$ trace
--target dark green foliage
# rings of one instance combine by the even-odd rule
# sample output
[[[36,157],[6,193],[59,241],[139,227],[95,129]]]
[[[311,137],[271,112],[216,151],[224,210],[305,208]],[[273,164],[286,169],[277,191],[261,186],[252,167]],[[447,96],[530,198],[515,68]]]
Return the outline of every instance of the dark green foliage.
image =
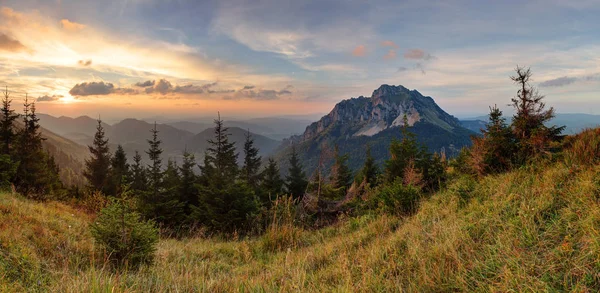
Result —
[[[138,193],[140,192],[147,191],[148,182],[147,175],[147,171],[142,164],[142,158],[138,151],[135,151],[134,162],[131,166],[131,170],[130,174],[131,178],[131,188],[134,192]]]
[[[193,210],[191,220],[207,227],[214,231],[229,233],[235,231],[244,231],[250,228],[248,224],[258,209],[258,205],[253,189],[244,183],[236,180],[236,175],[238,174],[237,157],[234,144],[228,140],[227,128],[223,127],[223,121],[219,117],[215,122],[214,139],[208,141],[210,145],[205,154],[204,164],[201,169],[202,173],[200,177],[198,204]]]
[[[42,147],[42,143],[43,139],[39,131],[39,119],[36,114],[35,103],[29,103],[27,96],[24,103],[24,113],[23,118],[24,126],[19,133],[18,146],[16,153],[16,158],[19,162],[16,172],[14,183],[18,192],[27,197],[38,199],[46,199],[52,196],[54,192],[53,187],[56,186],[51,173],[57,171],[48,169],[48,156]]]
[[[261,166],[261,157],[258,155],[259,151],[254,145],[254,141],[251,136],[250,131],[248,131],[246,135],[244,146],[244,163],[241,171],[242,179],[246,181],[248,185],[257,188],[261,178],[259,173]]]
[[[122,192],[122,188],[130,183],[129,180],[130,176],[129,167],[127,160],[126,154],[122,146],[118,145],[114,155],[111,160],[110,177],[110,191],[107,195],[115,196]]]
[[[511,127],[517,142],[517,162],[521,164],[534,157],[541,154],[547,153],[551,142],[556,141],[558,137],[565,127],[560,127],[554,126],[548,127],[544,125],[554,117],[554,108],[545,109],[544,96],[539,93],[529,82],[532,75],[530,68],[516,67],[516,76],[511,76],[511,80],[520,87],[516,97],[512,98],[512,105],[515,110]]]
[[[289,165],[288,176],[286,176],[286,187],[289,194],[295,199],[302,198],[307,187],[308,183],[305,173],[299,159],[295,146],[293,146],[291,155],[289,161]]]
[[[343,155],[339,154],[339,149],[336,145],[334,156],[334,164],[332,167],[329,180],[330,180],[332,188],[336,189],[340,189],[344,194],[352,183],[353,177],[352,170],[348,167],[347,162],[349,158],[347,154]]]
[[[153,221],[143,221],[140,216],[135,210],[132,203],[128,200],[124,198],[111,198],[109,203],[106,207],[102,209],[95,221],[90,225],[92,234],[96,242],[105,249],[108,257],[117,267],[136,268],[143,264],[152,263],[158,240],[158,230],[155,226]]]
[[[506,123],[501,111],[495,106],[490,108],[489,121],[486,125],[486,128],[482,130],[482,137],[474,137],[473,140],[474,143],[471,151],[470,166],[477,174],[482,175],[506,171],[510,169],[516,158],[515,154],[517,148],[513,133]]]
[[[366,151],[366,159],[364,164],[362,168],[356,177],[356,181],[358,184],[362,184],[362,182],[366,182],[370,187],[376,187],[379,174],[379,169],[375,162],[374,158],[371,154],[371,147],[369,146]]]
[[[12,160],[10,156],[5,154],[0,154],[0,191],[9,191],[11,188],[11,183],[16,173],[17,165]]]
[[[266,168],[262,171],[262,179],[260,188],[261,194],[261,201],[264,205],[269,206],[273,200],[283,193],[283,187],[284,183],[280,176],[280,171],[275,160],[273,158],[269,158]]]
[[[162,153],[161,142],[158,137],[158,133],[155,122],[154,128],[151,131],[152,135],[152,139],[148,141],[150,149],[146,152],[149,156],[151,163],[148,167],[148,190],[140,194],[140,209],[146,218],[155,220],[158,223],[167,227],[174,227],[180,224],[183,219],[183,205],[179,200],[179,195],[177,191],[178,178],[175,179],[176,183],[168,182],[173,185],[165,186],[165,174],[162,170],[162,161],[160,157]],[[173,177],[178,177],[177,168],[174,164],[171,164],[171,171],[169,180],[174,181]]]
[[[111,156],[108,144],[108,140],[105,135],[101,120],[99,118],[94,139],[92,146],[88,146],[91,156],[88,160],[85,161],[85,170],[83,174],[88,182],[88,188],[92,191],[101,191],[104,195],[110,193],[110,189],[109,178],[111,162]]]
[[[0,111],[2,115],[2,119],[0,121],[0,138],[3,145],[3,154],[8,155],[12,154],[13,145],[16,139],[16,135],[14,127],[14,122],[19,116],[11,107],[11,102],[10,95],[7,88],[6,88],[2,102],[2,107]]]
[[[184,211],[185,215],[190,215],[191,211],[191,206],[198,206],[198,190],[196,186],[198,178],[194,172],[194,168],[196,164],[194,155],[186,151],[183,154],[183,162],[179,170],[180,176],[179,195],[179,199],[184,205]]]
[[[168,160],[166,169],[163,174],[163,180],[162,184],[163,192],[170,194],[178,194],[179,190],[178,189],[181,183],[181,179],[179,171],[179,167],[177,166],[176,162],[172,160]]]
[[[379,188],[379,189],[375,191],[375,195],[368,199],[366,203],[367,208],[372,209],[376,209],[391,214],[406,215],[410,215],[417,211],[419,200],[421,199],[422,195],[420,188],[410,185],[405,185],[401,178],[397,178],[396,180]]]
[[[403,179],[406,170],[411,163],[417,165],[421,158],[424,152],[418,145],[415,134],[408,129],[408,122],[406,114],[404,117],[404,125],[402,128],[402,139],[399,141],[394,139],[391,144],[389,149],[390,155],[390,159],[386,162],[385,173],[384,173],[386,182],[390,183],[395,182],[397,178]]]

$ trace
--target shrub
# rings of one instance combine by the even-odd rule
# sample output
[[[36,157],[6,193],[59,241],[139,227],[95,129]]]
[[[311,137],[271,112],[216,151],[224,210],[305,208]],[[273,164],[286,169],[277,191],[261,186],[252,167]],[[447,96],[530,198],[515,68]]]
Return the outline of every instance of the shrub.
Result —
[[[104,248],[111,262],[119,267],[136,268],[145,263],[151,263],[154,257],[155,247],[158,241],[158,231],[153,221],[142,221],[140,215],[132,209],[133,204],[125,199],[111,198],[109,204],[101,210],[100,214],[91,226],[91,231],[95,240],[100,246]]]
[[[390,214],[409,215],[414,213],[417,209],[419,201],[422,195],[420,188],[412,185],[404,185],[403,180],[399,178],[389,184],[381,187],[375,191],[374,195],[369,198],[366,203],[369,208],[374,209],[379,209],[384,212]]]

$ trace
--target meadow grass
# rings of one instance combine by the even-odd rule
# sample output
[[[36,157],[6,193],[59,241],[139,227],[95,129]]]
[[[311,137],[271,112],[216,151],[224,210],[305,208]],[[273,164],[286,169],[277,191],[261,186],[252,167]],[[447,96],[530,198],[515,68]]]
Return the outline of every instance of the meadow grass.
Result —
[[[10,194],[0,194],[0,291],[105,292],[353,292],[360,291],[393,292],[600,292],[600,169],[596,167],[574,167],[563,162],[544,167],[526,167],[504,174],[490,176],[477,180],[467,177],[455,178],[446,189],[422,201],[417,213],[406,218],[374,213],[356,217],[344,217],[332,226],[316,230],[307,230],[287,225],[280,230],[274,229],[262,236],[236,240],[223,240],[215,238],[163,239],[159,243],[155,263],[134,271],[115,272],[103,265],[101,255],[96,253],[87,227],[92,217],[60,203],[35,203]]]

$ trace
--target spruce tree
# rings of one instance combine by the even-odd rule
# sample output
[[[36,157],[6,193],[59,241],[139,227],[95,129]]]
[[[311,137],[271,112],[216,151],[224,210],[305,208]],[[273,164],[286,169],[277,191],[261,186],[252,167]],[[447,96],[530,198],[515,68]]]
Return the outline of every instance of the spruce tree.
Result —
[[[415,134],[408,129],[408,120],[406,115],[404,115],[404,124],[402,128],[402,139],[399,141],[395,139],[391,142],[390,148],[391,158],[386,162],[385,175],[386,182],[390,183],[394,182],[397,178],[404,178],[404,172],[411,162],[417,163],[419,156],[422,152],[417,142]]]
[[[375,187],[377,184],[377,178],[379,174],[379,170],[377,164],[376,166],[375,160],[371,153],[371,148],[372,147],[368,146],[366,152],[366,158],[363,167],[359,173],[357,177],[358,184],[365,182],[371,187]]]
[[[181,179],[180,175],[179,168],[174,160],[169,159],[167,163],[167,167],[163,173],[163,183],[162,181],[163,192],[167,194],[177,198],[179,201],[179,188],[181,183]]]
[[[11,155],[12,146],[15,143],[16,135],[14,128],[14,124],[15,120],[19,117],[11,107],[11,103],[10,94],[6,88],[2,102],[2,107],[0,111],[2,114],[2,118],[0,121],[0,138],[3,145],[3,154],[7,155]]]
[[[108,144],[108,140],[105,136],[105,133],[102,125],[102,121],[98,118],[97,123],[98,123],[95,134],[93,144],[88,147],[91,154],[91,157],[85,161],[85,169],[83,174],[88,182],[88,188],[92,191],[100,191],[107,196],[110,192],[109,178],[111,162],[111,156]]]
[[[290,166],[288,170],[288,176],[286,176],[286,187],[289,194],[295,199],[302,198],[308,184],[305,173],[298,157],[297,151],[295,146],[292,146],[292,152],[289,161]]]
[[[189,216],[191,212],[191,206],[198,206],[198,189],[196,185],[198,181],[198,178],[194,172],[194,168],[196,164],[194,155],[184,150],[183,157],[183,162],[179,170],[181,178],[179,188],[179,199],[184,205],[184,213]]]
[[[158,137],[158,133],[156,121],[153,128],[149,131],[152,133],[152,139],[147,141],[149,145],[149,150],[145,152],[147,153],[151,162],[148,166],[148,177],[149,189],[151,197],[157,198],[159,195],[160,187],[162,179],[162,161],[161,156],[163,151],[161,147],[161,141]]]
[[[131,189],[134,193],[139,194],[147,190],[148,182],[146,169],[142,163],[142,158],[139,152],[136,149],[131,168],[130,177],[129,181],[131,182]]]
[[[511,129],[506,123],[501,110],[496,106],[490,107],[489,120],[482,132],[482,137],[473,137],[473,144],[474,146],[471,151],[470,161],[470,167],[480,175],[505,171],[509,169],[516,160],[515,152],[517,151],[515,139]]]
[[[234,143],[229,141],[227,128],[223,126],[223,122],[219,117],[215,121],[214,139],[208,140],[209,146],[205,154],[204,164],[202,167],[201,184],[199,189],[198,206],[193,208],[191,220],[204,225],[216,231],[228,233],[235,231],[243,231],[248,228],[249,221],[257,210],[257,204],[254,198],[254,191],[243,182],[237,181],[238,170],[236,149]]]
[[[261,165],[261,157],[258,155],[259,151],[254,145],[254,141],[251,136],[249,129],[245,135],[244,152],[244,164],[241,172],[243,177],[242,179],[246,181],[250,186],[257,187],[260,180],[260,176],[259,172]]]
[[[126,154],[122,146],[119,144],[111,160],[110,189],[109,195],[115,196],[121,194],[123,190],[123,186],[128,185],[130,176],[129,171],[129,164],[127,163],[127,159]]]
[[[529,84],[532,74],[530,68],[525,68],[517,66],[515,76],[511,76],[511,80],[519,87],[516,97],[512,98],[512,105],[515,110],[511,127],[517,141],[518,155],[518,162],[522,163],[534,156],[547,152],[550,142],[555,141],[565,127],[549,126],[544,125],[548,122],[555,116],[553,106],[547,110],[543,101],[544,97],[534,87]]]
[[[336,144],[334,154],[334,165],[332,166],[332,170],[330,178],[331,186],[335,189],[340,189],[345,192],[350,186],[352,184],[353,176],[351,169],[348,167],[347,162],[349,158],[347,154],[345,155],[340,155],[338,146]]]
[[[269,158],[266,168],[263,171],[261,175],[262,179],[260,187],[261,193],[261,201],[263,205],[270,206],[271,202],[277,198],[277,196],[282,194],[284,182],[281,178],[280,174],[280,170],[276,162],[273,158]]]

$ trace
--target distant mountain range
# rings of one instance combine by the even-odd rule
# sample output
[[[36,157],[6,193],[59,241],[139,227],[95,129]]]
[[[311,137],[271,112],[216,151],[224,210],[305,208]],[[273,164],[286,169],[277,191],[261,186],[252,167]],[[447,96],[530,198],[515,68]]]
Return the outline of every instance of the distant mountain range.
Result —
[[[555,118],[551,120],[550,125],[566,126],[565,130],[562,134],[576,134],[587,128],[594,128],[600,126],[600,115],[596,115],[577,113],[557,113]],[[488,116],[482,116],[466,119],[460,121],[462,126],[475,132],[479,133],[480,129],[484,128],[488,120]],[[512,116],[505,116],[507,123],[510,123]]]
[[[350,167],[355,170],[359,169],[364,162],[367,146],[371,147],[372,153],[378,163],[382,164],[389,156],[389,145],[394,138],[401,138],[400,128],[403,124],[403,116],[407,116],[410,129],[417,137],[418,141],[425,145],[431,151],[443,151],[450,156],[455,155],[464,146],[471,145],[470,136],[475,133],[463,127],[458,119],[442,110],[431,97],[424,96],[416,90],[410,90],[402,86],[381,85],[370,97],[351,98],[338,103],[330,113],[308,126],[302,135],[297,135],[285,140],[275,155],[284,171],[287,167],[287,161],[292,145],[296,146],[306,170],[310,173],[315,170],[321,158],[321,153],[331,153],[336,144],[342,154],[348,154],[350,158],[349,163]],[[326,165],[330,165],[332,161],[331,155],[326,155],[327,159]]]

